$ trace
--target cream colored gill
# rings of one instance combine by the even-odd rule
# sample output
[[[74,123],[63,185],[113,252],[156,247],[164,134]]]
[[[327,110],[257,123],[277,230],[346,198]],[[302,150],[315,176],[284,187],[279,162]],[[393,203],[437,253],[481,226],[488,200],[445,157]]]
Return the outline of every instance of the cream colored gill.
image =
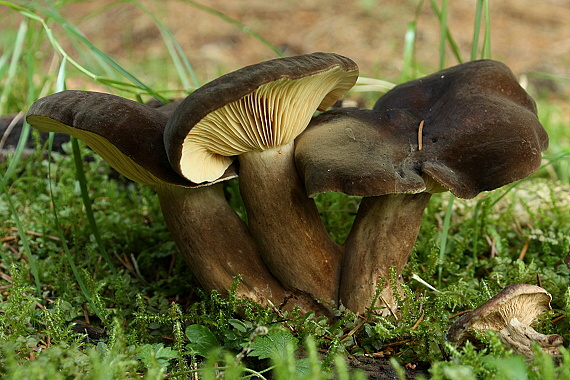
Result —
[[[103,137],[95,133],[75,128],[44,116],[30,115],[26,120],[34,127],[43,132],[55,132],[68,134],[83,141],[89,146],[117,171],[128,178],[136,182],[150,186],[156,186],[166,183],[136,163],[130,158],[121,152],[118,148]]]
[[[331,105],[355,83],[358,72],[347,73],[338,66],[329,70],[295,80],[283,78],[261,86],[253,92],[208,114],[191,129],[184,141],[181,154],[180,166],[181,172],[186,178],[195,183],[210,182],[219,178],[231,164],[233,157],[249,151],[261,151],[287,144],[294,140],[306,127],[316,109],[326,109]]]

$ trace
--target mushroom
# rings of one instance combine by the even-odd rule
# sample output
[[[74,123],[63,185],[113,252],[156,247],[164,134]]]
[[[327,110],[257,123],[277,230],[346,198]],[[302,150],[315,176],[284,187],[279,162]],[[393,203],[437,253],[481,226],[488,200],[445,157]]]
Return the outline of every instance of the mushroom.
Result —
[[[325,110],[355,83],[358,73],[357,65],[348,58],[330,53],[314,53],[305,55],[276,59],[248,66],[220,77],[196,90],[183,101],[171,117],[165,130],[165,144],[171,164],[182,176],[195,183],[217,180],[238,155],[240,168],[240,189],[247,212],[249,228],[260,247],[264,260],[273,274],[289,289],[299,289],[327,302],[337,301],[340,257],[340,247],[331,240],[325,229],[312,199],[308,198],[295,168],[294,159],[294,139],[308,124],[315,110]]]
[[[552,355],[560,355],[559,347],[563,344],[563,339],[559,334],[545,335],[538,332],[530,326],[537,316],[551,309],[550,304],[552,297],[546,290],[538,286],[526,284],[513,284],[506,287],[498,294],[482,305],[458,318],[449,329],[446,335],[446,340],[451,342],[458,346],[463,345],[466,341],[479,342],[474,331],[495,331],[503,343],[515,352],[529,358],[534,357],[532,344],[537,343],[541,350]]]
[[[172,107],[152,108],[124,98],[108,94],[85,91],[63,91],[38,100],[29,108],[26,121],[41,131],[66,133],[84,141],[114,168],[127,177],[137,182],[153,187],[157,193],[165,221],[175,240],[179,250],[200,283],[206,291],[217,290],[224,295],[231,286],[236,275],[243,276],[238,288],[238,296],[249,298],[264,304],[271,302],[279,304],[291,295],[270,273],[262,260],[245,224],[229,206],[224,196],[221,181],[236,177],[235,166],[230,166],[215,181],[204,183],[199,187],[177,174],[169,164],[163,142],[163,133]],[[298,300],[302,307],[305,301]]]
[[[418,234],[424,209],[432,193],[448,190],[459,198],[472,198],[482,191],[491,190],[527,176],[540,167],[541,153],[548,146],[548,137],[537,117],[535,103],[518,84],[515,77],[505,65],[495,61],[484,60],[465,63],[395,87],[378,100],[373,110],[354,109],[336,109],[317,116],[296,142],[296,163],[309,195],[331,191],[363,196],[354,224],[344,246],[340,292],[340,302],[355,312],[363,312],[369,306],[388,306],[393,312],[396,304],[391,287],[387,287],[381,292],[379,305],[372,305],[379,281],[388,280],[391,267],[395,270],[399,281]]]

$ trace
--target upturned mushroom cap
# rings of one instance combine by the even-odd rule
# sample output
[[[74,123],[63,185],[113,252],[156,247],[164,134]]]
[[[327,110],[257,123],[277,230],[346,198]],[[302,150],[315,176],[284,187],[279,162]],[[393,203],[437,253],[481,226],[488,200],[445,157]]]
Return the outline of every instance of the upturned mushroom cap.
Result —
[[[470,312],[465,314],[458,318],[448,331],[446,335],[447,340],[453,342],[462,343],[468,336],[469,329],[502,331],[514,317],[523,324],[530,325],[538,315],[550,310],[550,303],[552,296],[543,288],[538,286],[527,284],[513,284],[506,287],[498,294],[482,305]]]
[[[170,184],[191,187],[196,185],[181,176],[172,169],[164,148],[163,133],[170,111],[163,111],[114,95],[89,91],[69,90],[53,94],[40,99],[33,103],[26,116],[27,122],[41,131],[66,133],[84,141],[113,167],[122,174],[135,181],[147,185],[154,186],[162,184]],[[231,167],[219,180],[232,178],[237,175]]]
[[[354,85],[358,75],[357,65],[348,58],[333,53],[314,53],[299,56],[276,59],[252,65],[222,76],[198,89],[185,99],[176,110],[167,125],[164,137],[169,159],[175,170],[194,183],[217,180],[232,162],[235,156],[248,151],[259,151],[289,143],[305,128],[316,109],[325,110]],[[201,162],[201,165],[188,165],[187,162]]]
[[[537,118],[535,103],[518,84],[515,77],[503,63],[485,60],[465,63],[395,87],[378,100],[373,110],[341,109],[328,111],[313,119],[310,125],[296,141],[296,163],[310,195],[328,191],[337,191],[355,195],[367,196],[400,193],[435,192],[447,189],[460,198],[472,198],[480,192],[494,189],[527,176],[539,168],[541,161],[541,152],[548,147],[548,136]]]
[[[499,337],[504,344],[515,352],[530,358],[534,356],[533,344],[537,344],[543,352],[553,355],[560,355],[559,347],[563,344],[563,338],[558,334],[544,335],[534,330],[530,325],[538,315],[550,310],[551,295],[544,289],[537,286],[525,284],[514,284],[506,287],[498,294],[485,303],[474,310],[458,318],[445,335],[447,340],[459,346],[468,340],[478,342],[473,330],[484,331],[489,330],[497,332]]]

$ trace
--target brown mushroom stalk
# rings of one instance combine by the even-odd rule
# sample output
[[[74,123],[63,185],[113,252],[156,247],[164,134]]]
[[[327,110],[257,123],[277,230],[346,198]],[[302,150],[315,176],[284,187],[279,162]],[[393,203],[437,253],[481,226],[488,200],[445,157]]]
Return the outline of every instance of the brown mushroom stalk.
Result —
[[[400,282],[402,271],[414,246],[421,224],[423,213],[432,193],[442,191],[441,187],[421,175],[410,156],[416,143],[417,131],[413,138],[400,129],[402,115],[388,117],[380,112],[353,108],[328,111],[313,119],[306,131],[298,137],[295,155],[296,164],[310,196],[325,192],[342,192],[350,195],[363,196],[356,218],[344,246],[340,292],[341,303],[353,311],[363,312],[370,307],[382,308],[382,313],[395,312],[396,304],[390,280],[390,271],[394,270]],[[376,305],[372,305],[377,287],[382,281],[386,285],[379,298]]]
[[[228,205],[219,183],[196,188],[194,184],[179,176],[169,164],[163,142],[163,131],[168,119],[168,112],[151,108],[136,102],[112,95],[85,91],[65,91],[42,98],[33,104],[27,114],[27,122],[41,131],[66,133],[84,141],[114,168],[127,177],[137,182],[153,187],[158,195],[166,223],[176,242],[178,249],[206,291],[215,290],[223,294],[231,287],[235,276],[242,275],[242,280],[238,289],[238,296],[252,299],[263,304],[273,303],[278,305],[291,295],[270,273],[260,257],[257,247],[244,223]],[[235,177],[234,168],[229,168],[218,181]]]
[[[449,329],[445,338],[457,346],[463,345],[468,340],[478,345],[478,340],[474,331],[495,331],[501,340],[509,349],[528,358],[534,358],[533,343],[537,344],[543,352],[553,355],[560,355],[560,347],[563,343],[563,338],[557,334],[545,335],[538,332],[530,326],[537,316],[549,310],[552,297],[546,290],[538,286],[526,284],[513,284],[506,287],[498,294],[482,305],[458,318]]]
[[[268,276],[268,271],[259,258],[257,248],[250,237],[247,227],[228,204],[223,193],[222,184],[215,184],[211,186],[196,188],[186,188],[181,186],[161,185],[155,186],[165,221],[183,257],[189,264],[198,281],[206,291],[216,290],[224,294],[231,286],[234,278],[238,273],[243,277],[237,294],[260,302],[264,298],[273,302],[282,302],[286,296],[282,288],[272,276]]]
[[[398,283],[403,281],[401,275],[415,244],[420,228],[424,210],[432,194],[425,192],[415,194],[393,194],[363,198],[359,207],[358,213],[345,244],[343,267],[343,273],[340,296],[343,304],[353,310],[363,311],[372,306],[371,302],[375,296],[376,288],[380,281],[385,281],[385,286],[380,295],[377,306],[390,309],[394,313],[394,306],[398,304],[394,298],[394,287],[399,285],[390,283],[390,271],[394,270],[397,276]]]
[[[271,149],[261,152],[252,152],[240,156],[240,189],[245,206],[248,211],[248,224],[251,232],[257,239],[265,261],[279,279],[285,279],[290,287],[304,290],[325,301],[338,300],[338,284],[340,273],[340,247],[329,238],[313,200],[308,197],[295,168],[293,150],[293,142],[275,149]]]
[[[181,175],[195,183],[216,180],[238,155],[240,166],[240,188],[247,211],[250,229],[262,252],[264,260],[274,275],[289,289],[299,289],[327,302],[337,300],[340,269],[340,249],[328,236],[313,202],[306,194],[295,168],[293,154],[293,139],[305,129],[316,109],[325,110],[355,83],[358,73],[357,65],[347,58],[334,54],[315,53],[298,56],[276,59],[249,66],[223,76],[203,86],[187,97],[178,108],[169,122],[165,132],[165,140],[170,162]],[[186,165],[186,160],[190,159],[204,163],[200,166]]]
[[[378,100],[373,110],[343,109],[328,111],[314,118],[307,130],[297,139],[296,164],[309,194],[334,191],[365,197],[349,237],[345,242],[340,289],[340,301],[351,310],[361,313],[371,306],[377,285],[393,267],[399,275],[413,247],[426,203],[430,193],[449,191],[459,198],[471,198],[483,191],[491,190],[528,176],[540,167],[541,153],[548,147],[548,136],[538,120],[535,103],[519,84],[507,66],[495,61],[483,60],[465,63],[395,87]],[[392,311],[396,307],[390,289],[385,289],[379,308],[386,302]]]

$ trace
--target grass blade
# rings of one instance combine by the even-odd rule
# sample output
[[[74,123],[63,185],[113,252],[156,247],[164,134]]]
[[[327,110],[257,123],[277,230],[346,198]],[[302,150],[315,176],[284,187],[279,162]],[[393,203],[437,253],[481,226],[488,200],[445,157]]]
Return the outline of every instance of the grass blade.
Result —
[[[83,162],[79,145],[77,139],[72,136],[70,138],[72,147],[76,172],[76,177],[79,185],[86,216],[90,225],[92,232],[98,247],[103,256],[104,259],[113,275],[117,276],[118,274],[112,261],[102,241],[97,225],[91,205],[91,201],[89,197],[87,186],[87,180],[83,168]]]
[[[141,89],[148,93],[160,101],[167,103],[168,100],[140,81],[89,41],[83,35],[77,28],[70,24],[52,8],[47,9],[43,9],[47,15],[61,26],[68,36],[73,37],[89,49],[94,56],[103,61],[124,77],[130,80],[133,84],[109,78],[102,77],[90,71],[71,57],[61,46],[53,34],[45,19],[33,11],[24,7],[8,2],[0,0],[0,5],[5,5],[17,11],[26,17],[40,23],[44,29],[46,37],[56,52],[58,53],[83,74],[90,78],[94,81],[132,92],[136,89]],[[29,6],[35,9],[40,7],[34,3],[29,3]]]
[[[415,67],[415,59],[414,55],[415,47],[416,36],[417,24],[416,20],[409,23],[405,34],[404,49],[404,56],[402,69],[402,73],[400,81],[405,82],[410,80],[414,78],[413,72]]]
[[[159,29],[177,72],[180,79],[185,89],[195,89],[200,86],[199,82],[191,65],[184,51],[170,31],[156,16],[141,4],[134,0],[124,0],[131,3],[132,3],[144,12],[150,17],[151,17]],[[193,85],[189,83],[192,79]],[[190,79],[188,79],[189,74]]]
[[[0,94],[0,115],[5,114],[4,104],[6,104],[8,95],[12,89],[12,83],[19,67],[20,59],[23,51],[24,41],[28,28],[28,22],[25,18],[20,24],[13,47],[13,51],[9,66],[6,73],[2,91]]]
[[[52,215],[53,215],[57,233],[62,245],[65,255],[76,280],[85,298],[92,308],[95,313],[101,321],[106,321],[103,314],[92,299],[91,295],[84,282],[75,263],[72,255],[67,243],[65,235],[61,227],[58,215],[57,203],[54,195],[51,176],[50,175],[49,184],[49,193],[51,201],[53,205]],[[50,153],[53,147],[54,132],[50,132],[48,143]],[[51,158],[48,158],[48,173],[51,173]]]
[[[473,37],[471,45],[471,52],[470,59],[473,60],[477,59],[478,51],[479,38],[481,25],[482,15],[482,11],[484,0],[477,0],[476,11],[475,15],[474,26]]]
[[[23,127],[20,133],[20,137],[13,156],[8,167],[6,171],[2,177],[0,182],[3,186],[7,186],[9,180],[13,175],[18,166],[19,161],[22,154],[25,148],[26,143],[29,137],[31,129],[30,124],[24,123]]]
[[[445,66],[445,57],[447,34],[448,34],[447,19],[448,9],[447,4],[447,0],[442,0],[442,7],[440,15],[438,18],[440,23],[440,32],[439,55],[439,70],[443,69]]]
[[[447,245],[449,229],[452,215],[453,211],[453,204],[456,197],[451,193],[448,203],[445,215],[442,229],[440,239],[440,250],[438,260],[438,287],[441,288],[442,284],[442,275]]]
[[[490,17],[490,13],[489,0],[483,0],[484,5],[485,21],[485,27],[484,42],[482,50],[482,54],[481,58],[486,59],[491,59],[491,32]]]
[[[2,184],[2,192],[6,197],[10,211],[13,216],[23,248],[29,263],[31,272],[34,279],[36,289],[36,293],[40,298],[41,296],[42,289],[41,285],[39,271],[37,262],[37,258],[31,251],[28,239],[25,231],[22,225],[15,206],[12,200],[11,195],[4,184]],[[11,262],[6,258],[2,249],[1,256],[3,262],[7,265]]]
[[[48,8],[45,13],[63,27],[67,34],[72,36],[88,48],[93,54],[101,59],[120,74],[131,81],[137,87],[145,91],[160,100],[166,103],[169,101],[167,100],[130,73],[114,60],[94,45],[74,26],[66,21],[60,14]],[[107,84],[122,83],[112,80],[106,80]]]
[[[459,63],[463,62],[460,51],[457,44],[454,39],[446,25],[445,30],[445,36],[452,52]],[[440,23],[442,23],[442,16],[443,18],[442,12],[439,8],[435,0],[430,0],[431,5],[434,12]],[[440,51],[440,55],[442,54]]]
[[[404,59],[401,78],[401,82],[403,82],[414,79],[416,75],[415,74],[416,63],[415,60],[415,48],[417,33],[417,27],[424,1],[425,0],[421,0],[416,8],[414,20],[409,23],[406,32],[405,36],[404,49]]]

